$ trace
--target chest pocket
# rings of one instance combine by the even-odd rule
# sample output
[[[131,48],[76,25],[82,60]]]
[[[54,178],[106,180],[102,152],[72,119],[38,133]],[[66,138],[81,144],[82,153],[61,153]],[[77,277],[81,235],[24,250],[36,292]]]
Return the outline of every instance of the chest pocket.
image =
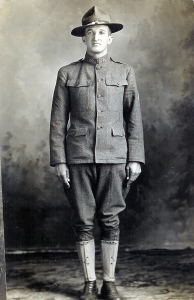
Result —
[[[90,90],[90,82],[85,80],[80,81],[76,80],[68,80],[67,82],[67,86],[68,86],[70,91],[71,105],[71,110],[74,111],[87,111],[89,108]]]
[[[127,80],[124,78],[106,78],[105,83],[106,81],[107,91],[108,109],[112,111],[123,110],[123,103],[124,89],[128,84]]]

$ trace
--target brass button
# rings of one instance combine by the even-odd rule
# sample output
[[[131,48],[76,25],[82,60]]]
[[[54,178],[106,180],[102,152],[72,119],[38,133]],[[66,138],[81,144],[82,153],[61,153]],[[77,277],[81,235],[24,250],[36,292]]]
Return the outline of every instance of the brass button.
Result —
[[[99,98],[102,96],[99,94],[96,96]]]
[[[96,67],[97,70],[100,70],[101,66],[97,64]]]

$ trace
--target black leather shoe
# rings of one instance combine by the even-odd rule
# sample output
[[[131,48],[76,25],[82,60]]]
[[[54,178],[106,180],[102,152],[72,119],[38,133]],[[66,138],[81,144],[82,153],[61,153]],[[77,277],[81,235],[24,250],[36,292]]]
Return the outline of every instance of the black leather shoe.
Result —
[[[121,297],[117,290],[114,282],[103,281],[103,285],[101,289],[101,297],[102,299],[111,300],[123,300],[125,299]]]
[[[96,281],[86,281],[85,284],[83,291],[80,296],[79,299],[82,300],[95,300],[97,299],[98,291],[97,284],[96,286]]]

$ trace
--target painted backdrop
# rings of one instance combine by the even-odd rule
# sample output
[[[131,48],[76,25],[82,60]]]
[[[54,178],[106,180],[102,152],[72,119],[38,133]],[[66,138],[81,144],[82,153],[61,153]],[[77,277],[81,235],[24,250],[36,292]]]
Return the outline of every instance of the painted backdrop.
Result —
[[[7,248],[24,249],[35,247],[66,247],[72,245],[74,241],[73,231],[71,227],[72,214],[69,205],[64,197],[61,185],[55,177],[53,168],[49,167],[49,147],[48,143],[50,112],[54,87],[58,70],[62,66],[85,56],[85,47],[80,39],[70,35],[70,31],[75,27],[80,25],[82,16],[91,6],[96,5],[109,12],[113,21],[124,23],[124,30],[113,35],[113,43],[109,48],[109,53],[114,60],[133,65],[135,69],[140,96],[145,136],[146,164],[138,181],[132,187],[125,212],[121,215],[121,243],[126,244],[130,247],[153,248],[179,248],[192,247],[194,243],[194,99],[194,1],[190,0],[78,0],[74,1],[66,0],[2,0],[0,4],[1,52],[0,56],[1,62],[0,74],[1,86],[1,130],[5,236]]]

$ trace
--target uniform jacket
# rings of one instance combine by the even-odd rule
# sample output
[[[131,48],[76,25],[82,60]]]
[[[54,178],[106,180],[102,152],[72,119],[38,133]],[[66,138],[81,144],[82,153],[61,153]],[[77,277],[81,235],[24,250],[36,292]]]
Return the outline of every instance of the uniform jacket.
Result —
[[[144,163],[144,152],[142,122],[139,99],[134,72],[133,68],[129,65],[113,61],[108,55],[95,59],[86,53],[85,58],[81,60],[61,68],[59,71],[53,98],[51,117],[50,136],[51,165],[53,166],[58,163],[78,164],[81,163],[125,163],[129,161],[136,161]]]

